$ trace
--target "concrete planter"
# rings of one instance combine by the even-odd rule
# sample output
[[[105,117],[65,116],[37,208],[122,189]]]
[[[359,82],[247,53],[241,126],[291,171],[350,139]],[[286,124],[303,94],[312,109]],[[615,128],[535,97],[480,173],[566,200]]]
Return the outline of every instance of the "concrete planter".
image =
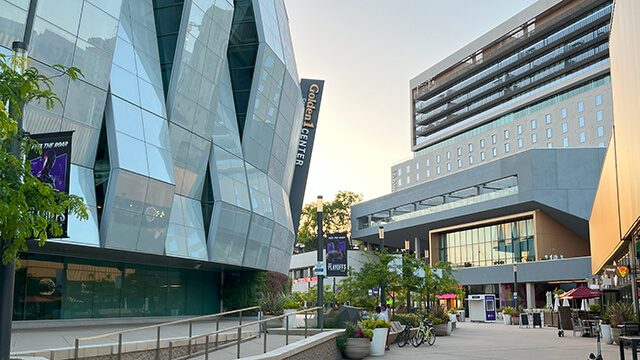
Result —
[[[288,317],[283,319],[283,326],[286,327],[287,327],[287,318],[288,320],[288,328],[291,329],[295,328],[295,321],[296,315],[289,315]],[[284,309],[284,314],[287,315],[287,314],[291,314],[297,311],[296,309]]]
[[[612,329],[610,324],[602,324],[601,327],[603,341],[608,344],[612,344],[613,343],[612,334]]]
[[[611,329],[612,341],[617,345],[619,345],[619,337],[621,332],[621,328],[619,327],[612,327]]]
[[[370,349],[370,340],[366,338],[347,338],[346,347],[344,353],[349,359],[362,359],[369,355]]]
[[[385,351],[386,343],[387,338],[388,328],[377,328],[372,330],[374,334],[370,344],[370,348],[369,355],[374,356],[383,356]]]
[[[445,323],[441,324],[434,325],[434,330],[436,334],[436,336],[448,336],[451,334],[452,328],[452,323],[450,322]]]
[[[511,315],[505,314],[503,314],[504,324],[507,325],[511,325],[512,323],[512,319]]]
[[[511,321],[513,325],[520,325],[520,314],[516,314],[511,316]]]
[[[282,328],[283,326],[283,319],[282,318],[278,319],[268,320],[266,323],[266,327],[269,328]],[[264,319],[266,320],[275,317],[275,315],[264,315],[263,318]]]

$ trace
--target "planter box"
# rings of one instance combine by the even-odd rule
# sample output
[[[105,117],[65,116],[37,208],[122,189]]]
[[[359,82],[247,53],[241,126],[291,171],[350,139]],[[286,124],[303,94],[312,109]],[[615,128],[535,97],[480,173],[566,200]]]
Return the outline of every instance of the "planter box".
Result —
[[[374,356],[383,356],[385,351],[386,343],[387,338],[388,328],[377,328],[372,330],[374,334],[370,344],[370,348],[369,355]]]
[[[511,325],[512,323],[512,316],[507,314],[503,314],[504,324],[507,325]]]
[[[436,336],[448,336],[450,335],[452,326],[450,322],[446,323],[448,324],[442,324],[434,325],[434,330],[436,334]]]
[[[516,315],[511,316],[511,321],[513,325],[519,325],[520,323],[520,315],[518,314],[514,314]]]
[[[349,359],[362,359],[369,355],[370,349],[370,340],[366,338],[347,338],[346,347],[344,353]]]
[[[266,327],[269,328],[282,328],[283,326],[283,320],[281,317],[280,319],[268,320],[266,323]],[[266,320],[275,317],[274,315],[264,315],[262,318]]]

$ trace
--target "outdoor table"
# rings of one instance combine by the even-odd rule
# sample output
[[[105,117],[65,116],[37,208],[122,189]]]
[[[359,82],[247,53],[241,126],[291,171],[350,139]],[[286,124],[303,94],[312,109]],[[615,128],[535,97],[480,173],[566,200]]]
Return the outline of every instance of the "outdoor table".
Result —
[[[581,321],[583,328],[589,329],[589,336],[594,337],[596,336],[596,334],[597,320],[583,320]]]
[[[620,359],[623,360],[625,359],[624,350],[624,343],[626,342],[631,344],[632,354],[632,356],[633,360],[637,360],[637,346],[639,342],[640,344],[640,336],[620,336],[619,339]]]

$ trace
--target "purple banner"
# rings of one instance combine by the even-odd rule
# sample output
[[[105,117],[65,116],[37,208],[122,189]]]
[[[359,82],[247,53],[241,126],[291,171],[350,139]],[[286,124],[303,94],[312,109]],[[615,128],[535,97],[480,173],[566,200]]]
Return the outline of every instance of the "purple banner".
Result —
[[[346,233],[336,233],[334,234],[327,234],[327,244],[326,267],[326,276],[347,276],[348,263],[347,260],[347,247],[348,237]]]

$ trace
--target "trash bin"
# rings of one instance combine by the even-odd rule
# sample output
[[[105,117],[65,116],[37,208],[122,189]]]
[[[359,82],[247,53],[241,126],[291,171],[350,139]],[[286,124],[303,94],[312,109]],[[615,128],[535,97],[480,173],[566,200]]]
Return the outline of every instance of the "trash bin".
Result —
[[[464,322],[465,320],[465,310],[459,310],[458,309],[457,314],[458,321]]]

